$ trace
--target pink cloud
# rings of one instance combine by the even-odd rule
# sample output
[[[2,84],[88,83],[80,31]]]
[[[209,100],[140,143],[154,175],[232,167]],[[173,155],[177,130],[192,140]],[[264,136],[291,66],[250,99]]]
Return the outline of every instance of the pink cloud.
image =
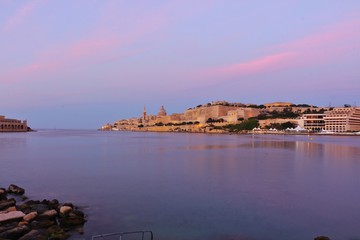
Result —
[[[113,50],[120,46],[118,44],[118,39],[110,38],[99,38],[95,37],[93,38],[85,39],[61,46],[57,46],[57,49],[51,49],[41,52],[33,61],[28,64],[6,72],[0,75],[0,82],[5,82],[9,83],[29,79],[54,73],[62,69],[76,65],[90,65],[93,63],[101,62],[105,58],[111,54]]]
[[[267,71],[278,70],[288,65],[290,59],[294,57],[294,53],[290,52],[285,52],[281,53],[278,53],[261,57],[254,60],[233,64],[226,66],[213,68],[206,71],[207,76],[221,76],[225,77],[240,76],[265,72]]]
[[[359,32],[360,20],[356,19],[331,26],[320,32],[319,33],[286,43],[270,47],[269,50],[276,51],[293,51],[297,56],[290,67],[304,67],[316,64],[326,64],[334,61],[338,61],[343,57],[350,56],[354,51],[356,49],[360,50],[360,30]]]
[[[272,71],[280,71],[289,69],[309,67],[326,64],[333,62],[339,61],[343,58],[349,57],[356,49],[360,52],[360,33],[359,28],[360,24],[360,20],[352,20],[328,27],[324,30],[312,35],[286,43],[273,46],[264,49],[264,52],[276,52],[271,54],[267,54],[254,60],[231,64],[227,66],[221,66],[208,69],[201,73],[200,77],[207,80],[211,79],[214,81],[226,81],[234,77],[240,77],[265,73]]]
[[[6,31],[10,31],[18,26],[23,23],[26,19],[28,17],[32,14],[35,8],[40,4],[42,0],[32,0],[34,1],[30,1],[25,4],[22,5],[5,23],[3,27],[3,31],[8,32]]]
[[[127,31],[119,33],[109,32],[111,33],[105,33],[102,26],[98,26],[91,35],[87,37],[74,42],[58,45],[39,53],[32,62],[28,64],[9,71],[5,73],[0,74],[0,82],[5,82],[9,83],[21,80],[30,79],[34,76],[39,76],[46,74],[54,73],[59,70],[67,67],[76,65],[87,66],[104,61],[108,59],[115,59],[120,58],[134,54],[139,54],[139,50],[126,50],[126,47],[130,46],[140,40],[144,40],[144,36],[150,33],[158,30],[165,26],[167,20],[161,15],[156,14],[145,18],[139,24]],[[26,7],[28,13],[33,7],[33,5]],[[121,49],[120,53],[114,53],[117,49]]]

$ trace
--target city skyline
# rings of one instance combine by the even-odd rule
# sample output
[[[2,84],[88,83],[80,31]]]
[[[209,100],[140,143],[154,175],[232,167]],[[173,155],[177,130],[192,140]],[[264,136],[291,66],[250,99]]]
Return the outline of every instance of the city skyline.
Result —
[[[269,2],[237,1],[67,1],[56,2],[43,0],[25,1],[0,1],[0,86],[0,115],[27,120],[32,128],[97,128],[106,122],[112,122],[118,119],[139,116],[145,104],[149,112],[157,112],[162,103],[170,113],[181,112],[190,107],[216,100],[260,104],[279,101],[310,104],[321,106],[339,106],[359,103],[360,84],[359,80],[360,44],[360,3],[356,1],[273,1]]]

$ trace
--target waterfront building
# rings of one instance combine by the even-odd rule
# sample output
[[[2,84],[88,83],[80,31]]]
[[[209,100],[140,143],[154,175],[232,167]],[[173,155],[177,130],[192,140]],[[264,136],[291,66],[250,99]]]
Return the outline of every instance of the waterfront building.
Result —
[[[4,117],[6,116],[0,116],[0,132],[23,132],[28,131],[27,121],[25,120],[23,121],[15,119],[9,119]]]
[[[325,114],[304,114],[302,120],[303,118],[303,127],[308,130],[311,131],[315,131],[317,132],[325,130],[325,123],[324,118]]]
[[[331,111],[325,112],[324,120],[325,124],[325,131],[338,132],[359,131],[360,129],[360,108],[352,107],[344,107],[342,108],[335,108]]]

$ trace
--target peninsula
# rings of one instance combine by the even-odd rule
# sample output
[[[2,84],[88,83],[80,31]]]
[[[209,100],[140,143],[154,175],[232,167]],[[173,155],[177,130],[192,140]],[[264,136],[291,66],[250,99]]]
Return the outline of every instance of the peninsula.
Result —
[[[267,132],[287,132],[292,133],[307,132],[332,134],[339,133],[343,134],[345,133],[360,134],[360,107],[353,107],[346,104],[342,107],[321,107],[305,104],[295,104],[288,102],[278,102],[262,104],[261,105],[237,103],[230,103],[226,101],[215,101],[188,109],[181,113],[176,113],[168,115],[164,106],[161,106],[157,115],[148,115],[145,107],[141,116],[132,118],[119,120],[111,124],[109,123],[102,126],[100,130],[111,131],[146,131],[169,132],[193,132],[212,133],[241,132],[245,133],[252,132],[262,133]]]

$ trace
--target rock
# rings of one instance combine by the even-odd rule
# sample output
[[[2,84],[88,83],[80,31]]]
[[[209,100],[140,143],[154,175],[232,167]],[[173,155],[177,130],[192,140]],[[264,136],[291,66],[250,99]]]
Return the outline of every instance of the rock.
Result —
[[[22,195],[26,192],[25,191],[23,188],[16,186],[18,185],[11,184],[8,188],[7,192],[10,193],[12,193],[18,195]]]
[[[69,230],[73,232],[76,228],[80,234],[84,234],[83,225],[86,221],[84,213],[80,211],[71,203],[60,204],[57,199],[37,201],[31,200],[24,202],[27,198],[24,194],[25,190],[13,184],[11,184],[8,189],[0,188],[0,240],[11,240],[15,239],[26,240],[64,240],[70,237],[65,231]],[[7,199],[8,194],[15,194],[20,196],[14,196],[15,199]],[[20,206],[16,204],[16,199],[17,199],[23,203]]]
[[[11,198],[13,199],[3,200],[1,200],[0,203],[0,211],[6,209],[10,207],[15,206],[16,202],[15,199]]]
[[[38,216],[37,212],[33,211],[35,212],[31,212],[24,216],[23,219],[25,221],[29,222],[33,220]]]
[[[54,219],[58,214],[56,210],[52,209],[53,210],[48,210],[43,213],[40,216],[39,214],[39,219]]]
[[[69,206],[64,206],[60,207],[60,211],[59,209],[61,215],[66,215],[73,210],[73,208]]]
[[[0,213],[0,223],[12,220],[16,220],[17,219],[22,218],[26,215],[23,212],[19,211],[12,211],[10,212],[4,212]]]
[[[65,233],[65,231],[61,228],[58,226],[53,226],[47,229],[48,236],[48,239],[55,240],[64,240],[70,237],[69,236],[69,235]]]
[[[20,238],[18,239],[21,240],[45,240],[49,239],[47,237],[48,234],[41,230],[35,229],[37,230],[33,229],[35,230],[32,230]]]
[[[27,225],[28,225],[30,224],[26,221],[22,221],[18,223],[18,226]]]
[[[318,236],[313,239],[315,240],[330,240],[330,238],[325,236]]]
[[[6,199],[6,195],[7,193],[5,189],[4,188],[0,188],[0,200],[2,200]]]
[[[59,205],[59,201],[56,199],[54,199],[50,201],[49,202],[48,204],[51,209],[57,209]]]
[[[71,203],[64,203],[63,206],[68,206],[72,208],[74,208],[74,205]]]
[[[17,211],[16,206],[11,206],[13,207],[10,207],[4,210],[8,212],[13,211]]]
[[[0,233],[0,238],[9,239],[18,239],[25,234],[30,231],[30,228],[28,226],[22,225],[24,226],[19,226],[11,229],[4,232]]]
[[[35,220],[30,223],[31,228],[36,229],[38,229],[47,228],[57,224],[55,220],[43,219],[39,220]]]
[[[22,196],[21,197],[22,202],[23,201],[28,200],[28,197],[24,195]]]
[[[59,220],[60,226],[67,227],[71,227],[84,224],[86,222],[84,214],[80,211],[76,210],[71,212],[67,215],[59,218]]]
[[[0,226],[0,233],[4,232],[13,228],[17,227],[18,223],[16,222],[10,222],[8,223],[1,223]]]
[[[35,211],[39,213],[40,214],[50,209],[48,205],[43,203],[39,201],[36,201],[30,200],[26,202],[19,206],[20,210],[21,210],[26,213],[31,213],[29,212]]]

